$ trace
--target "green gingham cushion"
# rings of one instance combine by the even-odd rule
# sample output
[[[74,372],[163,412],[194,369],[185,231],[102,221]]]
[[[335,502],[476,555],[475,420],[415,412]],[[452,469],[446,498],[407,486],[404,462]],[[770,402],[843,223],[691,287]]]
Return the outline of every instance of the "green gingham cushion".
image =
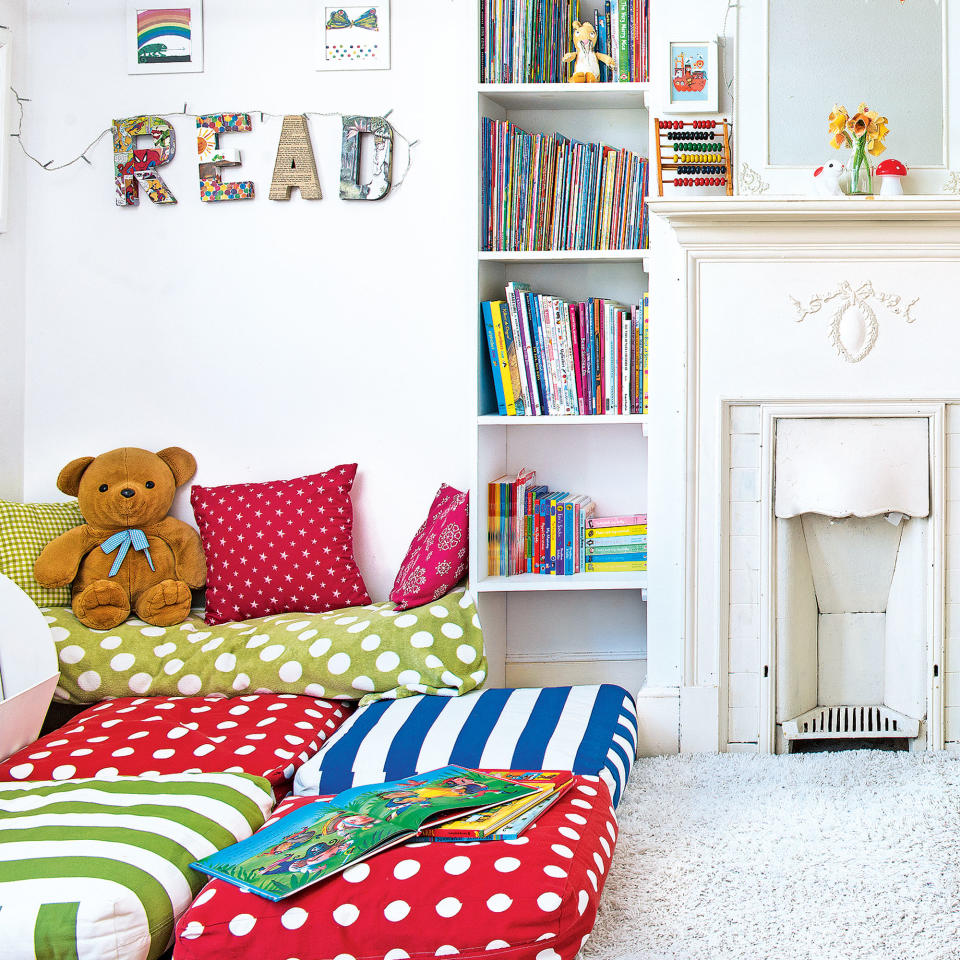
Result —
[[[85,522],[76,501],[56,503],[37,503],[21,504],[0,500],[0,571],[18,585],[36,604],[44,606],[68,605],[72,599],[70,585],[48,589],[38,584],[33,575],[34,564],[44,547],[56,537]]]

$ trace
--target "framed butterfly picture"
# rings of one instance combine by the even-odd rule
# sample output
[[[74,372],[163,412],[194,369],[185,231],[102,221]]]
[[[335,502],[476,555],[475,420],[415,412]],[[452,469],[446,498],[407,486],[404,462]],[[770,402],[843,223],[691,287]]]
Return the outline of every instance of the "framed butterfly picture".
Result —
[[[317,4],[317,35],[316,70],[373,70],[390,68],[390,13],[388,0],[361,3],[354,5],[320,0]]]

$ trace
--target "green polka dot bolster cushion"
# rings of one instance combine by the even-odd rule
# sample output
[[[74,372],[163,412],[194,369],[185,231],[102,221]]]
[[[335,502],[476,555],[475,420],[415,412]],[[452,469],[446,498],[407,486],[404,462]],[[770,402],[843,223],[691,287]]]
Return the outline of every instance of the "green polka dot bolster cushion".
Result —
[[[85,522],[76,502],[21,504],[0,500],[0,571],[15,583],[38,605],[68,605],[71,599],[70,585],[51,589],[42,586],[34,579],[34,565],[44,547],[62,534]]]
[[[264,692],[301,694],[330,699],[359,699],[363,703],[418,694],[457,696],[483,685],[487,670],[480,622],[471,595],[461,588],[428,605],[397,612],[390,601],[317,614],[277,614],[264,618],[209,626],[197,610],[184,622],[164,629],[133,618],[109,631],[95,631],[80,623],[69,608],[52,607],[44,609],[57,649],[61,674],[56,698],[79,705],[133,694],[158,696],[235,695]]]

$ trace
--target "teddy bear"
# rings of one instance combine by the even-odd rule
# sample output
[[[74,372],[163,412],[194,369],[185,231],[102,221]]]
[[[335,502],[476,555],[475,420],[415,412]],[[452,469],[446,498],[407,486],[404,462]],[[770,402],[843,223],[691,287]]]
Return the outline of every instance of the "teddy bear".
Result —
[[[196,461],[190,452],[174,446],[155,453],[127,446],[93,457],[82,457],[69,462],[60,472],[56,485],[61,492],[76,497],[86,523],[67,531],[45,546],[35,564],[34,575],[38,583],[51,588],[72,582],[72,610],[80,622],[94,629],[106,630],[118,626],[134,610],[140,619],[155,626],[170,626],[185,620],[191,605],[191,588],[202,588],[206,579],[206,565],[199,534],[184,522],[168,515],[177,488],[187,482],[196,472]]]

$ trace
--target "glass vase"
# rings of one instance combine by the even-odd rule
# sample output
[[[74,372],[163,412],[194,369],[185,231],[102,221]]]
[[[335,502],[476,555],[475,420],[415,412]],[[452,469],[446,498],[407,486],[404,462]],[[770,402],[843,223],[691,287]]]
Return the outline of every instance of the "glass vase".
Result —
[[[871,165],[865,149],[865,142],[856,142],[848,163],[849,179],[849,186],[848,193],[852,196],[871,196],[873,192],[873,177]]]

